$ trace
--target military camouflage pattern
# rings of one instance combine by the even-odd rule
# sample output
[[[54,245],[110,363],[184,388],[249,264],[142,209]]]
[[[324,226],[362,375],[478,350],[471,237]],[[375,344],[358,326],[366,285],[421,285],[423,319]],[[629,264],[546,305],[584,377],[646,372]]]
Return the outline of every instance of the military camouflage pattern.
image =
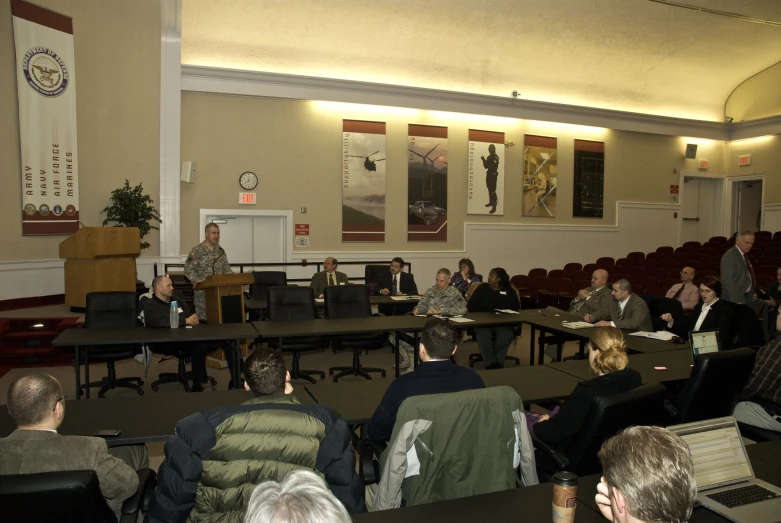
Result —
[[[209,276],[215,274],[232,274],[233,272],[230,266],[225,251],[218,244],[213,248],[208,248],[205,241],[193,248],[187,258],[185,263],[184,274],[193,285],[198,282],[205,280]],[[194,291],[194,305],[199,319],[206,320],[206,314],[205,291],[201,290],[199,291]]]
[[[467,312],[466,302],[461,294],[455,287],[449,286],[443,289],[433,286],[426,291],[423,297],[415,309],[415,312],[419,314],[425,314],[428,310],[437,309],[441,310],[441,314],[460,315]]]

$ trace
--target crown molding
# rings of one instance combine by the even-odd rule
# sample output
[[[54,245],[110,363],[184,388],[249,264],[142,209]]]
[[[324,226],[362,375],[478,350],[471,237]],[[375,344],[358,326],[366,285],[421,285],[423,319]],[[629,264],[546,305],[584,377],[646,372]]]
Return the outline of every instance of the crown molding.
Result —
[[[744,131],[742,125],[661,116],[587,107],[458,92],[355,81],[199,66],[181,65],[181,91],[242,95],[303,100],[316,100],[412,108],[504,117],[600,127],[611,129],[676,136],[698,137],[719,140],[730,140],[730,128],[740,128],[741,135],[753,132],[747,126]]]
[[[729,140],[738,140],[770,135],[781,135],[781,115],[777,115],[769,117],[729,124]]]

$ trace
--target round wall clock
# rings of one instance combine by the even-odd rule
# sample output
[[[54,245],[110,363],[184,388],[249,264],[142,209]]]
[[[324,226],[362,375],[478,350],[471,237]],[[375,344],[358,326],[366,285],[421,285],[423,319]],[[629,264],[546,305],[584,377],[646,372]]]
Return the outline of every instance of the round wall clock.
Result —
[[[245,172],[240,175],[239,182],[241,187],[246,190],[252,190],[256,188],[258,184],[258,178],[256,174],[252,172]]]

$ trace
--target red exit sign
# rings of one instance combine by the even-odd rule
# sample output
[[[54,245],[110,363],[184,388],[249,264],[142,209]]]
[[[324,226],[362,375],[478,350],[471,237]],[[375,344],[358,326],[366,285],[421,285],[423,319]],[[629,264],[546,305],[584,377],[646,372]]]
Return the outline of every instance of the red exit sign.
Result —
[[[744,154],[746,155],[742,155],[738,156],[738,165],[741,166],[746,166],[751,165],[751,155],[749,154]]]
[[[239,198],[239,204],[251,205],[255,205],[256,203],[256,194],[254,193],[240,193]]]

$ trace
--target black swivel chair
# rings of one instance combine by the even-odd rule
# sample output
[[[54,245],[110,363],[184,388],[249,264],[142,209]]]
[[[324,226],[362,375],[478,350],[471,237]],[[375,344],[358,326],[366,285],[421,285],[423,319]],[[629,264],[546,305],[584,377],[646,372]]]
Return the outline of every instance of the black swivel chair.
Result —
[[[658,383],[649,383],[623,393],[609,396],[595,397],[592,401],[589,412],[578,434],[566,449],[556,449],[533,435],[538,474],[540,482],[549,481],[551,476],[558,470],[566,470],[582,476],[598,473],[601,469],[597,454],[603,442],[625,428],[635,425],[651,425],[664,426],[669,425],[671,420],[664,403],[666,388]]]
[[[344,286],[332,286],[326,287],[324,295],[326,318],[367,318],[372,316],[368,289],[366,285],[348,285]],[[360,358],[361,351],[366,350],[380,349],[386,346],[388,339],[388,333],[372,333],[338,336],[333,343],[340,348],[353,350],[353,363],[351,367],[335,367],[329,368],[329,375],[333,375],[335,371],[340,371],[333,378],[334,383],[343,376],[352,375],[361,376],[367,379],[372,379],[368,372],[380,372],[382,377],[386,377],[386,370],[379,368],[361,367]]]
[[[101,387],[98,393],[98,398],[104,398],[107,390],[122,387],[134,389],[140,395],[144,394],[142,387],[144,383],[140,377],[116,378],[115,361],[132,358],[141,351],[141,346],[137,344],[122,345],[94,346],[85,348],[83,354],[85,365],[85,384],[80,387],[85,390],[91,387]],[[86,297],[86,305],[85,328],[93,330],[104,330],[128,328],[133,328],[137,326],[137,296],[135,292],[111,291],[113,292],[96,292],[88,293]],[[108,375],[98,382],[89,382],[89,361],[104,361],[107,365]]]
[[[309,287],[291,286],[289,287],[272,287],[268,289],[268,312],[270,321],[297,321],[317,319],[317,313],[315,305],[313,290]],[[293,353],[293,362],[291,372],[291,379],[304,379],[314,384],[318,381],[310,376],[319,374],[324,380],[325,372],[317,370],[300,370],[300,354],[305,351],[321,349],[329,344],[323,337],[315,336],[305,337],[280,338],[270,340],[269,346],[275,349]]]
[[[725,301],[732,311],[733,345],[724,349],[728,349],[734,347],[759,347],[765,344],[765,341],[761,322],[753,308],[747,305],[730,302]]]
[[[704,354],[695,357],[694,367],[689,379],[673,405],[677,411],[674,424],[687,423],[732,415],[741,393],[752,372],[756,353],[750,347]]]
[[[365,265],[365,285],[368,287],[370,295],[377,295],[378,277],[382,274],[386,273],[390,270],[388,265]]]
[[[268,299],[268,290],[272,287],[287,285],[287,276],[285,272],[281,271],[257,271],[253,273],[254,283],[250,285],[249,294],[254,299]],[[250,319],[253,321],[258,321],[268,317],[268,311],[265,315],[261,315],[260,310],[250,310]]]
[[[661,315],[668,313],[672,315],[674,322],[680,324],[684,318],[682,303],[678,300],[661,296],[656,296],[648,294],[639,296],[645,301],[648,306],[653,326],[655,331],[661,331],[665,330],[668,323],[660,319]]]
[[[117,518],[106,502],[100,490],[97,474],[91,470],[81,470],[0,476],[0,513],[3,521],[14,522],[28,521],[38,523],[116,523]],[[140,509],[145,511],[152,493],[157,483],[155,472],[149,469],[138,470],[139,486],[137,492],[123,503],[121,517],[118,523],[135,523]]]

